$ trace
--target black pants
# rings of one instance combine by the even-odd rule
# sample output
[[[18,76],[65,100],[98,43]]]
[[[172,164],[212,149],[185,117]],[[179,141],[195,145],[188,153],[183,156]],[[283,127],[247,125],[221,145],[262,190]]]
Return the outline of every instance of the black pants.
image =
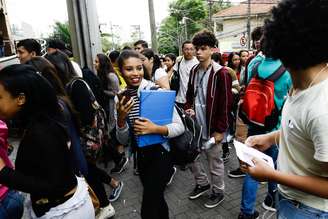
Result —
[[[167,204],[164,198],[164,191],[173,166],[168,152],[160,145],[154,145],[152,146],[147,146],[143,148],[139,148],[137,151],[138,156],[137,157],[138,167],[140,174],[140,178],[144,189],[141,210],[141,215],[142,219],[169,219],[169,213]]]
[[[107,196],[107,194],[105,190],[104,183],[110,185],[111,177],[103,170],[97,167],[94,163],[87,161],[88,167],[88,175],[86,178],[88,183],[95,193],[100,203],[100,207],[104,207],[108,205],[109,205],[109,200]]]

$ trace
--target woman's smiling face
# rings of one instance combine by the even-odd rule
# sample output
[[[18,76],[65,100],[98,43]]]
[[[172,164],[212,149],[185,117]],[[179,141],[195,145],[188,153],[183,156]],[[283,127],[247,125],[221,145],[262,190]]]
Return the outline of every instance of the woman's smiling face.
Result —
[[[144,73],[142,64],[143,64],[142,60],[139,58],[131,57],[125,60],[124,61],[122,72],[123,76],[126,82],[129,87],[138,87],[143,79]]]

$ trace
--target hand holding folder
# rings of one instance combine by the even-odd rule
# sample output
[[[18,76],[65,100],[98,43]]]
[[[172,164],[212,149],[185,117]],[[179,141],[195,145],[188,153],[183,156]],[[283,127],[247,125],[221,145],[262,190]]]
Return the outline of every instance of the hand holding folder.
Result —
[[[140,117],[148,119],[157,125],[166,125],[172,123],[173,112],[175,99],[175,91],[163,90],[142,90],[140,93]],[[141,135],[137,137],[137,142],[139,147],[149,146],[149,145],[165,143],[163,142],[168,141],[162,135],[158,134],[147,134],[145,135]]]

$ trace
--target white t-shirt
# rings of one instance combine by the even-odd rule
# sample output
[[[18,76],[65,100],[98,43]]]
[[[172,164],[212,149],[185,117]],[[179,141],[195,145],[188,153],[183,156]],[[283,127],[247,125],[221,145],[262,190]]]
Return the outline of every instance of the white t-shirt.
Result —
[[[192,57],[194,58],[190,60],[185,60],[183,57],[179,67],[180,81],[180,87],[178,93],[176,97],[176,102],[181,103],[186,103],[186,97],[187,87],[189,79],[190,71],[192,68],[194,66],[199,63],[196,57]],[[173,68],[176,72],[178,68],[178,61],[177,61]]]
[[[155,71],[153,78],[153,82],[155,82],[163,77],[167,76],[167,71],[166,73],[165,69],[161,68],[159,68],[156,70]]]
[[[79,77],[83,77],[82,71],[79,65],[80,64],[78,64],[74,61],[71,60],[72,65],[74,69],[78,76]]]
[[[327,170],[328,160],[328,78],[320,83],[300,92],[293,96],[289,96],[286,101],[282,114],[280,141],[280,145],[278,159],[278,168],[281,172],[303,176],[315,176],[328,177],[328,168]],[[324,211],[328,211],[328,199],[321,198],[283,185],[279,185],[279,191],[286,197],[300,202],[311,207]]]

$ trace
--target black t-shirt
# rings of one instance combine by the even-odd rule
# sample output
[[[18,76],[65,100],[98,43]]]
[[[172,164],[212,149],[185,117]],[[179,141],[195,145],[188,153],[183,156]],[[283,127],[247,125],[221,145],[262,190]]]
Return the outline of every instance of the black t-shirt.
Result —
[[[55,199],[63,198],[65,194],[75,187],[77,183],[70,161],[70,157],[68,145],[68,136],[65,127],[54,121],[49,119],[41,119],[29,125],[25,132],[18,149],[15,164],[15,171],[5,166],[0,172],[0,183],[9,187],[9,188],[25,192],[31,194],[32,207],[37,216],[41,216],[53,206],[48,207],[37,205],[36,201],[42,198]]]

